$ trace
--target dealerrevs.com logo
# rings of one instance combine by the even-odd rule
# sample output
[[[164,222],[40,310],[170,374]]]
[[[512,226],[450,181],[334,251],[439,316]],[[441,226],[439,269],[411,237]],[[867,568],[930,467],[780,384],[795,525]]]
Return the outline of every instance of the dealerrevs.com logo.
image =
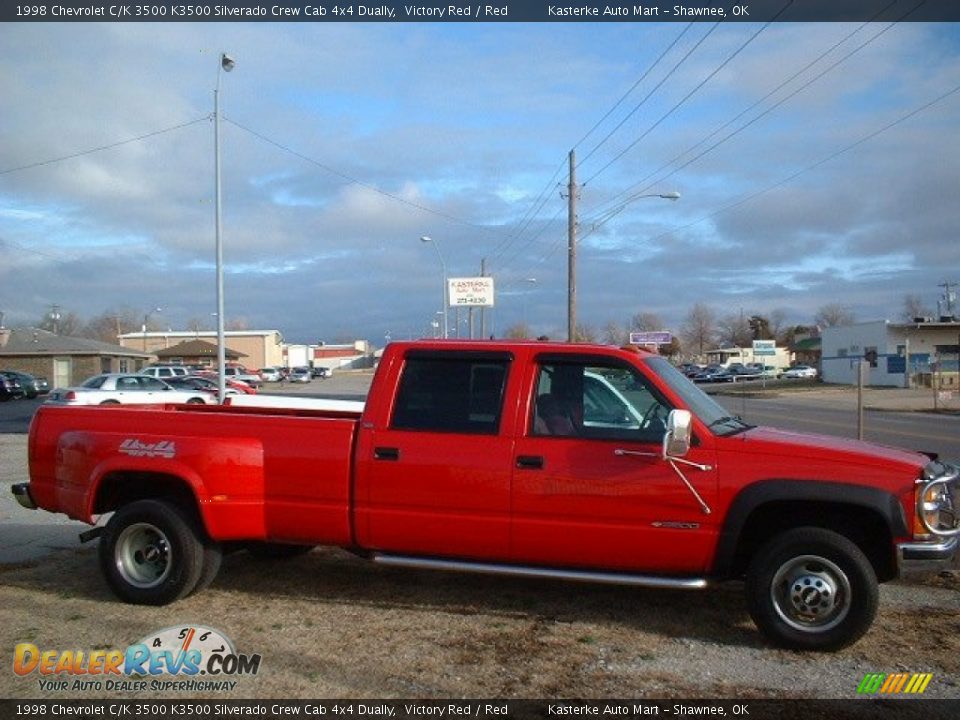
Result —
[[[195,625],[169,627],[149,635],[124,649],[76,650],[42,649],[32,643],[18,643],[14,651],[13,672],[20,677],[36,677],[41,691],[70,691],[83,690],[127,692],[144,690],[197,692],[201,691],[228,692],[236,688],[239,677],[256,675],[260,670],[261,654],[238,654],[231,640],[215,629]]]
[[[869,673],[864,676],[857,689],[858,694],[874,695],[879,694],[893,695],[898,694],[909,694],[914,695],[924,693],[933,677],[932,673]]]

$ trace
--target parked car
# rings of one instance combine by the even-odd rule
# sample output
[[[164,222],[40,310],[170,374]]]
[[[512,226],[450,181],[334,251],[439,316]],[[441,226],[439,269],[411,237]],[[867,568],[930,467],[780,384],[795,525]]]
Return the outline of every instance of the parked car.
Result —
[[[186,377],[177,377],[171,378],[165,381],[175,389],[188,391],[195,390],[207,393],[211,396],[210,402],[216,402],[219,391],[218,382],[205,377],[197,376],[188,376]],[[230,395],[245,394],[244,392],[234,387],[227,385],[225,388],[225,395]]]
[[[709,367],[709,366],[692,377],[693,381],[697,383],[732,382],[734,376],[722,367],[717,366]]]
[[[37,397],[40,392],[36,378],[30,374],[17,371],[0,371],[5,377],[11,377],[18,382],[23,396],[32,399]]]
[[[234,389],[244,394],[255,394],[258,389],[243,381],[231,378],[229,376],[224,379],[226,387]],[[203,371],[198,371],[194,376],[209,380],[217,385],[218,377],[216,371],[205,370]]]
[[[309,383],[312,379],[312,374],[310,368],[306,367],[294,367],[291,371],[288,377],[289,382]]]
[[[249,371],[242,365],[224,367],[224,373],[227,378],[244,382],[252,387],[257,388],[262,384],[263,380],[259,373]]]
[[[265,367],[260,370],[260,376],[264,382],[279,382],[283,376],[280,371],[280,368],[276,367]]]
[[[786,370],[783,374],[782,378],[793,379],[807,379],[816,378],[818,374],[817,369],[806,365],[797,365]]]
[[[214,402],[206,392],[198,390],[177,390],[162,380],[141,374],[121,373],[107,373],[91,377],[77,387],[59,388],[51,392],[46,402],[51,404],[70,405],[99,405],[171,403],[176,404],[192,404]]]
[[[703,371],[703,366],[693,363],[683,363],[678,368],[686,377],[690,378]]]
[[[39,376],[35,376],[37,386],[38,394],[45,395],[49,393],[50,389],[49,380],[45,377]]]
[[[165,380],[174,377],[187,377],[190,373],[189,368],[181,365],[154,365],[141,370],[141,373],[148,376]]]
[[[23,390],[18,380],[11,374],[4,373],[0,372],[0,401],[6,401],[19,398],[23,396]]]
[[[312,378],[318,378],[323,379],[328,378],[332,376],[332,369],[328,367],[314,366],[311,371]]]

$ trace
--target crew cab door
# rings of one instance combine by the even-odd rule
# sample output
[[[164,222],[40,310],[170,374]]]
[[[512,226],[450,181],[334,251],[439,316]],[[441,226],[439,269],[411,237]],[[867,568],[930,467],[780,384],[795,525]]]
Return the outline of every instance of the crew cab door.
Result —
[[[661,458],[661,445],[671,404],[639,370],[615,358],[559,355],[540,355],[532,378],[528,427],[516,444],[513,490],[513,551],[518,562],[558,566],[579,566],[648,573],[701,572],[707,564],[713,537],[712,520],[677,474],[677,470]],[[680,465],[680,470],[709,505],[716,497],[716,473],[712,468],[706,471]],[[689,460],[713,466],[712,451],[694,446],[688,456]]]
[[[355,524],[358,543],[365,548],[401,553],[468,558],[508,559],[510,490],[514,413],[503,413],[511,359],[509,353],[417,350],[407,350],[393,395],[394,400],[384,417],[362,426],[356,456]]]

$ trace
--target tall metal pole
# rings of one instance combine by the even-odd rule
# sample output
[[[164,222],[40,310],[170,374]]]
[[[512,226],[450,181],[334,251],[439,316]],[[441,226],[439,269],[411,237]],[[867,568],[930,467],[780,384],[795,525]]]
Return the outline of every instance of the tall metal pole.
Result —
[[[487,331],[486,310],[485,307],[480,307],[480,335],[481,339],[488,339]],[[486,258],[481,258],[480,275],[482,277],[486,277]]]
[[[576,335],[576,232],[577,228],[576,219],[576,202],[577,190],[575,172],[575,150],[571,150],[569,154],[568,212],[568,342],[574,342]]]
[[[221,229],[221,167],[220,134],[221,115],[219,94],[221,70],[230,71],[235,63],[226,54],[221,54],[215,91],[214,127],[215,131],[215,210],[216,266],[217,324],[218,402],[224,404],[226,394],[225,361],[225,323],[223,253]]]

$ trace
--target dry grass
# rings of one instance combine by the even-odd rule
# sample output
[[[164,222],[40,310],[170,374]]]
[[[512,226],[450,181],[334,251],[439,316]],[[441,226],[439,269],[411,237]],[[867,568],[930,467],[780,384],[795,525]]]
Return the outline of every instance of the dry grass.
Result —
[[[390,569],[371,565],[338,550],[320,550],[288,562],[262,563],[241,552],[226,558],[219,578],[210,589],[167,608],[128,606],[115,601],[102,581],[93,549],[55,554],[35,563],[0,569],[0,644],[9,654],[17,642],[30,641],[45,649],[123,648],[154,630],[191,622],[219,628],[232,638],[239,652],[263,654],[261,674],[242,680],[234,697],[262,698],[633,697],[850,697],[863,673],[903,669],[935,671],[938,680],[929,691],[944,697],[959,697],[954,679],[960,674],[960,597],[955,576],[932,580],[932,586],[885,586],[884,604],[873,630],[853,648],[831,655],[806,655],[766,647],[746,614],[738,585],[722,586],[706,593],[647,590]],[[0,696],[10,698],[57,697],[38,691],[36,678],[18,678],[8,671],[0,674]]]

